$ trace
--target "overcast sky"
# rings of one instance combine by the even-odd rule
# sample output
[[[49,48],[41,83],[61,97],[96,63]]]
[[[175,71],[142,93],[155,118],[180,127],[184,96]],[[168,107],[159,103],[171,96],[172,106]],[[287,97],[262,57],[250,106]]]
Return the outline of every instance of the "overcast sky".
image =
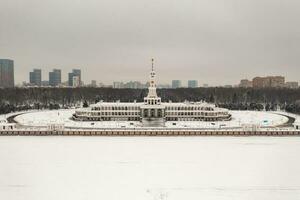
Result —
[[[10,58],[15,60],[15,76],[16,82],[28,81],[28,72],[34,68],[41,68],[43,72],[43,79],[48,81],[48,72],[54,68],[62,68],[63,80],[67,80],[67,73],[73,68],[82,68],[82,79],[87,83],[93,79],[99,82],[109,83],[115,80],[125,81],[130,80],[147,81],[151,57],[156,59],[156,67],[159,83],[167,83],[174,79],[186,80],[191,79],[199,80],[199,84],[207,83],[211,85],[230,84],[237,84],[240,79],[266,75],[284,75],[289,80],[300,81],[300,0],[294,0],[0,0],[0,58]]]

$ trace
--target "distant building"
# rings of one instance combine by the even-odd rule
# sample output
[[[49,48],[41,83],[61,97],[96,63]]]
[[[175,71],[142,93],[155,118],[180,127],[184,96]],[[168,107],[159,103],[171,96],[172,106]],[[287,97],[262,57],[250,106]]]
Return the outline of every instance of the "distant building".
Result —
[[[122,82],[113,82],[113,88],[118,88],[116,89],[124,88],[124,83]]]
[[[197,88],[198,86],[198,81],[196,80],[188,80],[188,88]]]
[[[162,88],[166,89],[167,88],[171,88],[171,85],[169,84],[158,84],[157,88]]]
[[[41,69],[34,69],[32,73],[31,71],[29,74],[29,81],[30,85],[39,86],[41,86],[42,78],[42,74]]]
[[[253,87],[256,88],[263,88],[268,87],[270,86],[269,82],[267,78],[257,77],[255,77],[252,82],[253,82]]]
[[[204,89],[205,88],[208,88],[210,86],[207,84],[203,84]]]
[[[80,77],[78,76],[73,76],[72,79],[72,86],[70,87],[80,87]]]
[[[179,80],[172,80],[172,88],[178,88],[182,87],[181,81]]]
[[[49,72],[49,85],[52,86],[59,86],[61,83],[61,70],[59,69],[55,69],[51,72]]]
[[[97,85],[101,88],[105,87],[105,84],[101,82]]]
[[[131,82],[127,82],[124,86],[126,88],[134,89],[138,89],[143,88],[143,84],[141,82],[137,81],[129,81]]]
[[[254,88],[271,88],[269,87],[277,88],[284,87],[285,85],[285,78],[282,76],[268,76],[266,77],[255,77],[252,82]]]
[[[284,87],[285,85],[285,78],[282,76],[276,76],[274,77],[269,77],[270,81],[270,86],[273,87]]]
[[[71,73],[68,74],[68,78],[69,86],[73,87],[74,86],[73,81],[73,77],[75,76],[79,77],[79,86],[75,86],[78,87],[82,85],[81,78],[81,70],[79,69],[73,69]],[[77,85],[76,83],[75,85]]]
[[[0,59],[0,87],[14,87],[14,62],[13,60],[5,59]]]
[[[299,86],[298,82],[286,82],[285,85],[285,87],[293,89],[299,88]]]
[[[244,79],[240,81],[239,87],[245,88],[249,88],[253,86],[253,85],[252,81],[251,81],[247,79]]]
[[[91,83],[91,87],[97,87],[97,83],[96,80],[92,80]]]

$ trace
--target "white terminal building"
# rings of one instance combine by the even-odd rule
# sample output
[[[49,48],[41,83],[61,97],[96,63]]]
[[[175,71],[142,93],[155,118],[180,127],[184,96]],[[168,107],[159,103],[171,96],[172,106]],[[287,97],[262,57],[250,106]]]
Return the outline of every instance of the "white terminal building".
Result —
[[[156,80],[155,78],[156,74],[154,70],[154,61],[152,58],[152,68],[150,74],[150,85],[148,89],[148,95],[144,98],[144,102],[99,102],[87,108],[81,108],[75,111],[73,115],[73,120],[84,121],[141,121],[143,126],[164,126],[166,121],[226,121],[232,119],[227,109],[217,107],[213,104],[210,104],[202,101],[200,102],[183,102],[179,103],[167,102],[162,102],[160,97],[157,96],[156,87]]]

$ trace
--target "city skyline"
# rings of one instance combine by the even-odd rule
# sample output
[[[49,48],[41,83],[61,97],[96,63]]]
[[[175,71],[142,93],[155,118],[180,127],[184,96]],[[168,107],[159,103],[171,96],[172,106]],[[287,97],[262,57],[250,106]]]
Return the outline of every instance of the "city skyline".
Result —
[[[165,80],[164,80],[158,84],[162,85],[168,85],[172,87],[172,82],[175,81],[180,81],[180,87],[188,87],[189,85],[189,81],[196,81],[197,85],[200,87],[205,87],[226,86],[230,85],[233,86],[237,86],[239,85],[238,81],[241,80],[252,80],[253,77],[248,76],[247,77],[243,77],[238,80],[234,80],[233,84],[229,84],[225,82],[224,84],[220,83],[213,85],[215,84],[208,84],[207,82],[203,82],[202,83],[201,78],[196,79],[192,79],[187,77],[186,79],[171,79],[174,77],[169,77],[169,82]],[[77,67],[78,68],[73,68],[68,72],[63,71],[61,68],[50,68],[46,70],[41,69],[43,68],[36,67],[35,68],[31,68],[31,71],[37,70],[41,70],[41,81],[43,82],[45,81],[49,81],[49,74],[52,70],[56,70],[56,69],[61,71],[61,82],[59,83],[67,83],[68,86],[70,86],[70,77],[69,77],[72,72],[77,71],[77,70],[82,71],[82,69]],[[130,77],[124,77],[120,80],[112,79],[106,82],[102,82],[102,80],[93,79],[86,81],[81,80],[81,74],[80,76],[80,82],[83,84],[88,85],[93,81],[97,81],[99,84],[103,84],[107,86],[111,86],[116,82],[121,82],[125,83],[132,82],[139,82],[143,83],[141,77],[136,79],[130,79]],[[265,75],[258,75],[254,76],[254,77],[275,76],[273,77],[279,76],[283,76],[286,78],[287,82],[299,82],[298,79],[294,80],[289,79],[285,77],[285,76],[281,74],[273,75],[267,74],[263,74]],[[15,86],[19,86],[23,84],[30,84],[30,76],[28,76],[29,71],[28,73],[27,71],[27,77],[23,80],[20,81],[22,82],[15,82]],[[14,77],[18,76],[15,71],[14,76]],[[10,59],[2,59],[5,60],[12,60]],[[176,87],[178,86],[174,87],[173,88],[178,88]]]
[[[54,87],[83,87],[101,87],[124,88],[147,88],[148,82],[145,83],[140,81],[134,80],[125,81],[121,80],[113,80],[108,84],[104,84],[102,81],[97,84],[97,80],[91,80],[90,84],[86,84],[82,81],[81,74],[81,69],[72,69],[72,71],[67,74],[69,79],[65,80],[62,79],[62,70],[57,68],[54,69],[48,73],[48,80],[42,77],[42,69],[33,68],[28,75],[29,82],[23,81],[22,85],[18,84],[15,86],[20,87],[42,86],[45,87],[51,86]],[[198,80],[192,79],[185,80],[181,79],[173,79],[171,83],[167,83],[163,82],[158,84],[158,88],[185,88],[210,87],[250,87],[258,88],[271,87],[279,87],[294,88],[298,88],[299,82],[294,80],[287,80],[286,82],[286,77],[282,76],[269,76],[264,77],[260,76],[253,77],[252,80],[246,79],[241,79],[239,83],[231,85],[229,84],[215,86],[204,83],[199,85]],[[11,80],[9,86],[1,82],[0,87],[14,87],[14,69],[13,60],[5,59],[0,59],[0,76],[2,72],[2,76],[0,78],[0,82],[4,80],[4,79]],[[7,69],[11,70],[9,74],[7,74]],[[9,61],[12,65],[8,66]],[[154,60],[152,57],[152,63]]]
[[[254,73],[254,75],[249,75],[237,77],[237,79],[233,79],[229,81],[224,77],[221,81],[217,81],[213,78],[206,77],[199,75],[200,76],[191,75],[189,71],[188,73],[183,73],[179,76],[173,77],[164,75],[168,78],[161,77],[160,80],[163,80],[163,82],[158,81],[162,84],[171,84],[174,79],[182,81],[182,86],[186,86],[188,85],[187,81],[192,80],[197,80],[199,83],[199,85],[207,84],[210,86],[234,85],[237,85],[240,79],[253,79],[250,77],[265,76],[285,76],[289,80],[293,80],[299,82],[300,79],[296,73],[296,79],[291,79],[292,76],[284,75],[290,73],[286,72],[282,74],[276,73],[269,72],[271,73],[264,72],[266,73],[258,74]],[[99,82],[106,84],[111,84],[115,81],[119,81],[123,82],[130,81],[141,81],[144,79],[140,77],[136,74],[125,76],[119,77],[120,74],[115,74],[116,78],[112,77],[111,79],[104,78],[108,76],[99,70],[100,77],[92,78],[86,78],[87,74],[89,74],[88,69],[83,67],[82,68],[77,65],[74,67],[71,66],[67,68],[61,67],[46,67],[42,67],[40,65],[36,67],[32,67],[28,69],[29,71],[35,69],[41,69],[42,73],[42,81],[48,80],[47,78],[50,71],[54,69],[60,69],[62,74],[61,73],[61,78],[62,82],[68,81],[68,73],[75,69],[79,69],[86,74],[82,78],[83,83],[89,83],[93,80],[97,80]],[[14,60],[15,65],[15,84],[18,85],[22,84],[24,82],[29,82],[28,76],[28,72],[18,68],[16,65],[17,62],[13,59],[9,58],[1,58],[4,59]],[[143,71],[149,71],[149,64],[146,64]],[[183,80],[178,78],[184,76]],[[20,73],[23,79],[17,79],[21,77]],[[185,74],[190,75],[190,77]],[[120,79],[117,79],[118,76]],[[203,80],[207,80],[206,82]],[[161,70],[164,71],[164,69]],[[23,77],[24,73],[24,79]]]
[[[61,1],[57,0],[40,2],[33,0],[29,0],[24,3],[13,0],[5,0],[0,3],[2,9],[0,22],[3,26],[0,37],[0,52],[1,58],[13,59],[15,63],[15,82],[20,83],[27,78],[27,72],[34,68],[40,68],[44,71],[49,71],[54,68],[62,68],[63,80],[67,78],[66,72],[70,71],[74,68],[82,68],[84,83],[95,79],[99,82],[109,83],[113,80],[142,80],[149,69],[148,61],[152,57],[156,58],[157,70],[160,74],[160,79],[169,82],[173,79],[194,79],[210,85],[216,85],[235,84],[237,80],[250,77],[272,75],[283,75],[289,80],[298,80],[300,62],[298,58],[300,50],[300,41],[298,35],[300,29],[298,25],[300,2],[290,0],[286,1],[268,0],[261,1],[257,0],[239,2],[232,0],[224,2],[219,0],[207,1],[194,1],[190,0],[182,2],[164,1],[151,2],[132,0],[126,2],[112,1]],[[43,77],[48,76],[43,73]]]

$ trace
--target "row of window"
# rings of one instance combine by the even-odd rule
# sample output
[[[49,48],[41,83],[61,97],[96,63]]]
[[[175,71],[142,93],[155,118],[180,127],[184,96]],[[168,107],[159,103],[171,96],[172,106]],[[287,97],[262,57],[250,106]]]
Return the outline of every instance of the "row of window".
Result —
[[[139,110],[139,107],[133,106],[103,106],[99,107],[92,107],[92,110]]]
[[[188,106],[168,106],[167,105],[166,110],[174,110],[191,111],[195,110],[210,111],[214,111],[214,108],[210,107],[206,107]],[[99,107],[92,107],[92,110],[138,110],[141,108],[137,106],[101,106]],[[157,104],[157,102],[155,101],[152,102],[155,104]],[[150,105],[152,103],[151,101]]]
[[[0,130],[13,130],[14,128],[14,126],[9,126],[3,125],[5,126],[0,126]]]
[[[79,112],[76,114],[80,115],[95,116],[125,116],[138,115],[139,117],[140,113],[141,112],[98,112],[82,113]]]
[[[135,117],[121,118],[105,117],[96,117],[98,118],[90,117],[86,117],[85,120],[92,121],[139,121],[140,119],[139,117]]]
[[[77,112],[77,115],[90,116],[132,116],[132,115],[136,116],[140,116],[140,112]],[[221,116],[225,116],[228,114],[226,113],[211,113],[203,112],[199,113],[189,112],[167,112],[166,115],[167,117],[172,116],[212,116],[216,117]],[[162,117],[162,113],[159,109],[157,113],[153,112],[155,111],[150,112],[146,111],[144,113],[144,117]]]
[[[187,118],[171,117],[167,117],[166,120],[169,121],[214,121],[221,120],[223,119],[215,118],[205,118],[203,117],[199,118],[201,117]]]
[[[203,116],[216,116],[225,115],[224,113],[210,112],[203,112],[199,113],[201,112],[196,113],[192,112],[166,112],[166,116],[200,116],[198,115]]]
[[[170,106],[166,107],[166,110],[180,110],[185,111],[200,110],[209,111],[213,111],[214,109],[210,107],[203,107],[189,106],[175,107],[176,106],[172,107],[174,106]]]
[[[158,99],[145,99],[144,102],[150,105],[155,105],[160,104],[160,100]]]

